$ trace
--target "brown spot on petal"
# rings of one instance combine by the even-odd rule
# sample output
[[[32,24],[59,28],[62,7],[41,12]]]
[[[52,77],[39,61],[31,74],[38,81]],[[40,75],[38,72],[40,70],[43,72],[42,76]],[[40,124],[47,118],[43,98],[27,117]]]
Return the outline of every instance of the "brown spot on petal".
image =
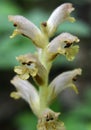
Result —
[[[47,22],[43,22],[42,24],[45,28],[47,26]]]
[[[15,27],[17,27],[17,24],[15,23],[12,25]]]
[[[22,65],[25,65],[27,63],[23,62],[22,61]]]
[[[32,62],[30,61],[28,62],[22,62],[22,65],[31,65]]]
[[[32,62],[30,60],[27,64],[26,62],[27,65],[31,65]]]
[[[51,116],[47,116],[46,119],[47,123],[49,121],[53,121],[55,119]]]
[[[39,85],[43,85],[44,83],[43,79],[41,79],[43,78],[38,75],[37,74],[34,78],[34,79]]]
[[[73,77],[72,81],[73,79],[73,81],[77,81],[77,79],[79,75],[75,75],[77,76]]]
[[[68,42],[68,41],[65,41],[66,45],[65,44],[64,48],[68,48],[73,44]]]

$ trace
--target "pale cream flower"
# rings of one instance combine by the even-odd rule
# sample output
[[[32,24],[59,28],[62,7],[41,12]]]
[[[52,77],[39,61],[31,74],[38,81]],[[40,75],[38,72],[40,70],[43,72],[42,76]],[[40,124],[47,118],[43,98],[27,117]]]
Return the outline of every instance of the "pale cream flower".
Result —
[[[10,96],[16,99],[20,98],[21,96],[27,103],[28,101],[28,103],[35,114],[36,115],[38,116],[40,104],[39,101],[39,96],[37,91],[33,85],[29,82],[27,80],[23,80],[18,77],[20,76],[15,76],[11,81],[11,83],[15,86],[17,91],[16,92],[12,92]]]
[[[73,8],[71,3],[65,3],[61,5],[55,9],[47,21],[48,22],[43,22],[42,24],[42,28],[44,31],[45,32],[46,32],[49,37],[53,36],[57,29],[59,25],[66,21],[74,22],[76,20],[74,18],[70,16],[70,13],[75,9]]]
[[[59,75],[55,78],[54,79],[49,85],[49,86],[48,90],[49,89],[48,93],[49,91],[48,100],[48,104],[50,104],[53,99],[55,99],[58,94],[65,89],[69,87],[70,87],[74,89],[77,94],[78,92],[77,88],[73,81],[77,80],[76,79],[76,76],[81,75],[82,70],[79,68],[78,69],[70,70],[72,71],[63,72],[63,73]]]
[[[79,47],[78,45],[73,45],[73,43],[78,43],[79,41],[79,39],[75,36],[69,33],[65,33],[67,32],[63,33],[59,35],[51,41],[47,47],[47,54],[48,52],[47,60],[50,61],[51,61],[59,54],[65,55],[68,60],[73,60],[74,59],[76,54],[77,54]]]
[[[46,40],[43,34],[40,30],[40,29],[36,27],[38,26],[36,26],[30,21],[24,17],[19,15],[12,16],[14,15],[9,15],[8,17],[10,22],[11,20],[14,24],[14,25],[16,28],[13,33],[10,37],[11,38],[15,37],[16,35],[21,34],[31,39],[36,46],[42,48],[44,48],[47,41],[44,40]]]
[[[30,76],[31,75],[36,82],[37,84],[41,85],[45,84],[45,80],[47,73],[46,69],[45,68],[40,62],[37,56],[33,54],[25,54],[27,55],[22,55],[18,57],[17,56],[17,60],[22,64],[20,66],[16,66],[14,70],[22,79],[28,79]]]

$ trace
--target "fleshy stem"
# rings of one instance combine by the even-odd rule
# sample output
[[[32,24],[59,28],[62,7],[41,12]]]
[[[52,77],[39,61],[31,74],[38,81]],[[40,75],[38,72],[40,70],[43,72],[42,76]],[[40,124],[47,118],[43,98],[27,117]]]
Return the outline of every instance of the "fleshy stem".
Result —
[[[38,52],[39,57],[40,61],[45,67],[47,71],[45,82],[45,84],[39,87],[39,91],[40,103],[40,115],[41,113],[44,109],[48,108],[47,100],[46,96],[47,98],[48,92],[48,84],[49,74],[51,66],[51,63],[47,62],[47,57],[46,59],[47,54],[46,51],[46,47],[43,49],[39,49]]]

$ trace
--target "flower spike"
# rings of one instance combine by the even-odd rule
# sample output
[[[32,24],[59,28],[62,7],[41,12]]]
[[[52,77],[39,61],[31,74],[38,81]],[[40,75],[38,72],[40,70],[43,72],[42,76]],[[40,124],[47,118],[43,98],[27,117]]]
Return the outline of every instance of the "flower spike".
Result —
[[[44,36],[40,30],[30,21],[25,18],[25,17],[18,15],[12,16],[14,15],[9,15],[11,16],[8,16],[10,22],[11,20],[14,24],[14,26],[18,29],[15,29],[13,33],[10,37],[11,38],[15,37],[16,35],[21,34],[31,39],[37,47],[44,48],[45,46],[45,41],[44,43],[45,39]]]
[[[11,82],[16,88],[17,92],[13,92],[11,93],[11,97],[16,98],[14,99],[18,99],[18,97],[22,97],[26,102],[28,102],[33,111],[36,115],[38,115],[39,107],[39,96],[37,91],[33,85],[26,80],[23,80],[18,77],[20,76],[15,76],[11,81]]]
[[[78,37],[66,32],[64,32],[59,35],[51,40],[50,38],[53,36],[60,24],[61,24],[66,21],[74,22],[75,20],[74,18],[70,16],[71,13],[74,9],[71,3],[64,3],[54,10],[53,12],[47,21],[41,23],[40,29],[35,26],[32,22],[28,20],[24,17],[19,15],[15,15],[15,16],[11,15],[8,17],[9,21],[13,22],[13,23],[16,28],[10,38],[12,38],[19,34],[21,34],[31,39],[37,48],[35,54],[31,54],[31,53],[23,55],[16,57],[17,61],[19,61],[20,65],[19,66],[15,66],[14,71],[18,74],[11,81],[11,83],[15,86],[17,91],[16,92],[12,92],[10,96],[16,99],[18,99],[21,97],[29,104],[32,110],[37,117],[38,119],[37,130],[66,130],[63,122],[59,121],[59,117],[60,113],[52,111],[49,107],[52,102],[57,96],[60,92],[69,87],[71,87],[78,94],[78,90],[74,82],[77,78],[77,75],[81,75],[81,71],[83,71],[79,68],[75,69],[71,71],[64,72],[53,79],[53,80],[49,85],[49,76],[50,70],[52,66],[53,61],[59,54],[64,56],[68,59],[67,60],[71,61],[76,57],[74,56],[78,53],[79,47],[78,45],[74,45],[74,43],[78,43],[79,41]],[[28,82],[28,80],[27,79],[31,76],[37,85],[39,87],[37,91],[32,84]]]

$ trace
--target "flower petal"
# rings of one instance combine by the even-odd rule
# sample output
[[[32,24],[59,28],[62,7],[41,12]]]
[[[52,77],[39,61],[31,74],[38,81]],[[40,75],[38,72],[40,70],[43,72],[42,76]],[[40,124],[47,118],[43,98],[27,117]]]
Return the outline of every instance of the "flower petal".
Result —
[[[58,118],[60,114],[60,113],[55,112],[48,108],[44,110],[39,118],[37,127],[38,129],[39,130],[65,130],[65,127],[63,122],[58,120]]]
[[[25,80],[20,79],[18,76],[15,76],[11,81],[12,84],[16,87],[17,91],[18,92],[13,92],[11,93],[11,97],[16,98],[14,99],[19,99],[17,98],[21,97],[27,102],[28,102],[31,107],[33,111],[36,115],[38,114],[39,106],[39,96],[37,91],[32,84]]]
[[[33,41],[35,45],[41,48],[44,48],[45,47],[45,43],[44,40],[45,40],[44,36],[38,28],[31,22],[24,17],[19,15],[14,15],[16,16],[10,15],[8,17],[10,22],[11,20],[13,22],[15,27],[17,27],[17,29],[15,29],[12,35],[13,36],[9,36],[12,38],[16,35],[21,34],[29,38]]]
[[[81,75],[82,70],[79,68],[74,70],[66,72],[65,72],[59,75],[50,83],[49,87],[49,91],[48,102],[50,103],[60,92],[68,87],[72,87],[75,91],[77,94],[78,92],[78,91],[74,83],[73,82],[75,79],[77,75]]]
[[[73,58],[78,51],[78,46],[76,46],[76,47],[71,45],[75,42],[79,42],[79,39],[75,36],[69,33],[63,33],[59,35],[50,42],[47,48],[48,54],[48,58],[47,56],[48,61],[53,60],[58,54],[67,55],[65,56],[69,59],[68,60],[74,59]]]
[[[47,72],[45,68],[40,62],[37,56],[33,54],[25,54],[27,55],[22,55],[18,57],[17,56],[17,60],[23,65],[19,66],[16,66],[14,70],[17,74],[19,74],[21,78],[26,79],[28,79],[30,75],[31,75],[36,82],[37,83],[40,85],[45,84],[45,80],[46,78]]]
[[[73,46],[69,47],[71,48],[66,48],[65,50],[65,54],[64,54],[69,61],[70,61],[74,60],[75,56],[78,52],[79,50],[79,46],[77,45]]]
[[[47,22],[47,27],[46,25],[48,33],[50,37],[54,34],[56,30],[59,25],[60,24],[67,20],[72,22],[76,20],[72,17],[70,17],[70,13],[75,9],[73,8],[71,3],[65,3],[61,5],[55,9],[49,18]]]

